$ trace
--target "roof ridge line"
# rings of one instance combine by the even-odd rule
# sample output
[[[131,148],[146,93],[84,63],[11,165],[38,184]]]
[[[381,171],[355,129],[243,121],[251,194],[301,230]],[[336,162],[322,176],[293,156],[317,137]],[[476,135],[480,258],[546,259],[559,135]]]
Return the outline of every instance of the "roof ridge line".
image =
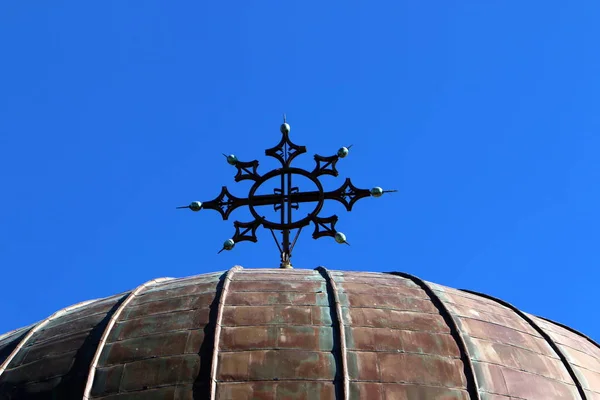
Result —
[[[223,286],[220,294],[215,326],[214,340],[212,356],[210,379],[210,399],[216,400],[217,379],[216,381],[217,374],[219,349],[220,343],[221,323],[223,316],[223,311],[227,294],[231,283],[234,273],[244,268],[242,266],[236,265],[227,271],[223,280]]]
[[[429,283],[413,275],[402,272],[386,272],[389,274],[411,280],[425,291],[434,305],[438,310],[450,329],[451,335],[457,344],[461,354],[465,369],[465,375],[467,382],[466,390],[474,400],[481,400],[478,381],[468,348],[462,334],[452,314],[441,299],[435,292]]]
[[[31,329],[39,322],[17,328],[0,335],[0,342],[6,339],[10,336],[20,331],[26,331]]]
[[[566,369],[577,389],[582,399],[587,400],[587,396],[583,387],[571,365],[566,357],[555,341],[532,319],[522,311],[513,305],[503,300],[490,295],[466,289],[459,289],[459,290],[479,296],[496,302],[510,309],[518,315],[524,320],[543,337],[546,341],[559,357]]]
[[[346,337],[345,326],[343,320],[342,308],[339,293],[336,282],[328,269],[322,266],[318,266],[315,270],[320,272],[328,282],[334,298],[335,306],[338,322],[338,327],[340,338],[340,352],[342,364],[343,388],[343,396],[344,400],[348,400],[350,395],[349,385],[350,381],[348,367]]]
[[[128,294],[124,301],[118,307],[112,315],[103,333],[91,363],[90,366],[86,383],[82,399],[87,400],[89,399],[93,384],[96,370],[99,359],[104,348],[109,335],[120,316],[126,307],[138,294],[149,286],[152,286],[158,283],[173,279],[168,277],[158,278],[149,281],[139,286]]]
[[[553,320],[548,318],[536,315],[533,315],[536,317],[558,326],[569,331],[582,337],[582,338],[587,340],[592,344],[600,349],[600,344],[590,337],[580,331],[562,323]]]
[[[55,319],[71,311],[84,306],[93,302],[98,299],[94,299],[92,300],[87,300],[67,307],[57,311],[34,326],[33,326],[25,336],[18,344],[8,357],[4,361],[0,366],[0,376],[4,373],[11,361],[15,358],[18,353],[27,343],[32,336],[50,322]]]

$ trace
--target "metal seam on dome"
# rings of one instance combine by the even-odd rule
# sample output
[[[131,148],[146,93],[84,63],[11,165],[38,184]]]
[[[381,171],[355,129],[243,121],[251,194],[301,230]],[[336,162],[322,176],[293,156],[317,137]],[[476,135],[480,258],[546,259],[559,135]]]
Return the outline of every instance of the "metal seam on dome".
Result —
[[[427,282],[411,274],[400,272],[389,272],[389,274],[401,277],[412,281],[424,290],[434,305],[439,311],[450,329],[451,334],[458,346],[461,354],[461,358],[465,366],[465,374],[467,381],[467,391],[472,399],[481,400],[477,378],[473,364],[466,343],[458,326],[452,314],[443,302]]]
[[[336,311],[338,322],[338,326],[340,338],[340,353],[342,361],[343,391],[343,400],[349,400],[349,384],[350,380],[348,370],[346,337],[345,332],[345,326],[343,322],[342,308],[336,283],[329,271],[325,267],[319,266],[316,270],[325,274],[330,285],[336,307]]]
[[[234,274],[243,268],[240,266],[236,266],[228,270],[224,278],[224,281],[219,300],[218,309],[215,324],[214,343],[213,348],[211,368],[210,379],[211,384],[210,393],[210,399],[216,399],[216,389],[217,382],[216,378],[218,365],[218,359],[220,342],[221,324],[226,297],[228,292],[229,286]]]
[[[87,380],[82,399],[86,400],[90,399],[90,395],[93,385],[98,362],[107,340],[113,328],[121,314],[130,302],[141,292],[148,287],[156,284],[162,282],[173,279],[174,278],[158,278],[147,282],[139,286],[127,295],[126,299],[123,302],[112,315],[102,335],[90,366]]]
[[[536,316],[536,317],[558,326],[578,335],[587,340],[592,344],[600,349],[600,344],[590,337],[579,331],[573,328],[556,321],[550,319],[545,317],[540,316]]]
[[[31,330],[35,325],[36,324],[32,324],[27,326],[26,326],[15,329],[0,335],[0,342],[1,342],[11,336],[20,332],[23,333],[23,332]]]
[[[78,303],[60,310],[54,313],[30,329],[26,336],[22,339],[11,353],[0,366],[0,376],[4,373],[11,361],[15,358],[18,353],[27,343],[32,336],[50,322],[55,319],[69,312],[98,300],[99,299],[95,299]]]
[[[556,353],[567,370],[577,389],[582,399],[587,400],[587,397],[584,390],[571,365],[564,354],[553,339],[534,321],[521,310],[509,303],[501,299],[482,293],[465,289],[458,289],[464,292],[479,296],[496,302],[510,309],[522,318],[544,338]]]

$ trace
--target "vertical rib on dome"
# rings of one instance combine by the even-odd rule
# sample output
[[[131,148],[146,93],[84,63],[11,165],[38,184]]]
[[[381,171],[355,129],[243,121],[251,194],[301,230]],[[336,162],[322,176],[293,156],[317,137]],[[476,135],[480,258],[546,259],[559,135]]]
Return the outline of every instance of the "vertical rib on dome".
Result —
[[[349,382],[350,382],[348,370],[346,336],[342,313],[342,309],[336,282],[326,268],[321,266],[315,269],[322,273],[326,278],[333,295],[336,308],[335,309],[339,327],[340,343],[340,352],[342,361],[343,393],[343,400],[349,400]]]
[[[87,380],[83,396],[83,400],[87,400],[90,398],[90,394],[93,384],[97,365],[101,354],[108,337],[112,329],[120,316],[129,303],[141,292],[149,286],[152,286],[160,282],[172,279],[173,278],[158,278],[147,282],[139,286],[127,296],[127,297],[114,313],[111,317],[104,331],[97,348],[90,366]]]
[[[39,323],[28,332],[26,336],[22,339],[11,353],[6,359],[0,366],[0,376],[4,373],[11,361],[16,357],[19,352],[27,343],[32,336],[50,322],[55,319],[75,309],[82,307],[95,301],[96,300],[88,300],[68,307],[58,311],[53,314]]]
[[[211,367],[210,380],[211,387],[210,392],[210,399],[216,400],[216,393],[218,358],[220,342],[221,324],[223,316],[223,310],[229,286],[234,274],[243,268],[240,266],[235,266],[228,271],[225,276],[222,291],[220,295],[216,321],[215,323],[214,344]]]
[[[576,387],[580,395],[583,400],[588,400],[584,390],[571,365],[559,347],[551,337],[534,321],[523,312],[511,304],[505,301],[489,295],[465,289],[461,289],[462,291],[482,297],[496,302],[510,309],[518,315],[524,320],[544,338],[558,356],[568,372]]]
[[[465,374],[467,381],[467,390],[471,398],[475,400],[481,400],[479,392],[479,387],[473,364],[465,342],[454,318],[446,306],[435,293],[431,287],[423,280],[413,275],[401,272],[390,272],[390,274],[409,279],[419,286],[430,298],[432,302],[439,311],[442,316],[451,330],[451,334],[460,350],[462,360],[465,366]]]

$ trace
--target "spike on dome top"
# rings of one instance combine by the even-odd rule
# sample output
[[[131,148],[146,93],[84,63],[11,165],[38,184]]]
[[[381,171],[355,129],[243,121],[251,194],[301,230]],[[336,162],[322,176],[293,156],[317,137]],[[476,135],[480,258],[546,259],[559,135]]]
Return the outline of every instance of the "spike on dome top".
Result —
[[[265,155],[275,158],[281,163],[281,167],[260,175],[258,171],[259,161],[242,162],[235,154],[225,155],[228,163],[237,169],[235,181],[249,180],[253,182],[247,197],[237,197],[231,194],[227,187],[223,187],[220,194],[213,200],[201,202],[196,201],[187,206],[178,207],[198,211],[202,209],[211,209],[219,212],[225,221],[236,208],[247,206],[253,217],[252,221],[244,222],[234,221],[235,232],[233,236],[225,241],[221,251],[234,249],[236,243],[244,241],[257,242],[256,230],[261,226],[271,231],[281,256],[280,268],[292,268],[291,256],[300,232],[308,225],[314,224],[313,238],[330,237],[339,243],[348,244],[345,234],[336,230],[337,215],[323,217],[319,215],[326,201],[333,200],[341,202],[349,212],[358,200],[368,197],[380,197],[385,194],[396,190],[383,190],[380,186],[369,189],[361,189],[355,186],[348,177],[337,190],[325,191],[319,177],[324,175],[339,176],[336,165],[339,160],[348,156],[351,146],[341,147],[335,155],[329,156],[314,155],[316,167],[311,171],[292,166],[292,161],[298,156],[306,152],[306,147],[295,144],[289,139],[290,127],[285,115],[280,129],[282,136],[280,142],[275,146],[266,150]],[[280,178],[280,187],[274,189],[274,194],[257,194],[258,190],[266,181],[276,177]],[[293,177],[305,177],[317,187],[312,191],[303,191],[293,184]],[[294,219],[294,211],[299,209],[300,203],[315,203],[315,209],[305,217]],[[266,206],[272,207],[281,215],[277,221],[268,220],[257,210]],[[281,239],[277,238],[275,231],[280,231]]]

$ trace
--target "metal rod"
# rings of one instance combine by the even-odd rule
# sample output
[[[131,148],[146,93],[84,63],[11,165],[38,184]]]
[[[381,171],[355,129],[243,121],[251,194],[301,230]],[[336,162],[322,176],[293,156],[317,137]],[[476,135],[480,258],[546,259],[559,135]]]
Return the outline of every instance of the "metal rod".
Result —
[[[288,194],[285,184],[285,169],[281,169],[281,207],[280,211],[281,215],[281,224],[286,226],[286,198]],[[282,234],[282,245],[281,258],[282,266],[289,264],[289,229],[283,229]]]
[[[297,240],[303,228],[304,227],[300,227],[297,232],[291,246],[291,250],[292,252],[294,248]]]
[[[281,254],[282,252],[282,250],[278,240],[273,230],[274,229],[269,229],[272,234],[273,237],[278,248],[280,252]]]
[[[288,200],[286,205],[287,207],[287,222],[289,225],[292,221],[292,203],[291,199],[292,181],[292,174],[288,172],[287,175],[287,185],[286,189],[287,195]],[[289,242],[289,228],[288,231],[288,253],[291,258],[291,248]]]

